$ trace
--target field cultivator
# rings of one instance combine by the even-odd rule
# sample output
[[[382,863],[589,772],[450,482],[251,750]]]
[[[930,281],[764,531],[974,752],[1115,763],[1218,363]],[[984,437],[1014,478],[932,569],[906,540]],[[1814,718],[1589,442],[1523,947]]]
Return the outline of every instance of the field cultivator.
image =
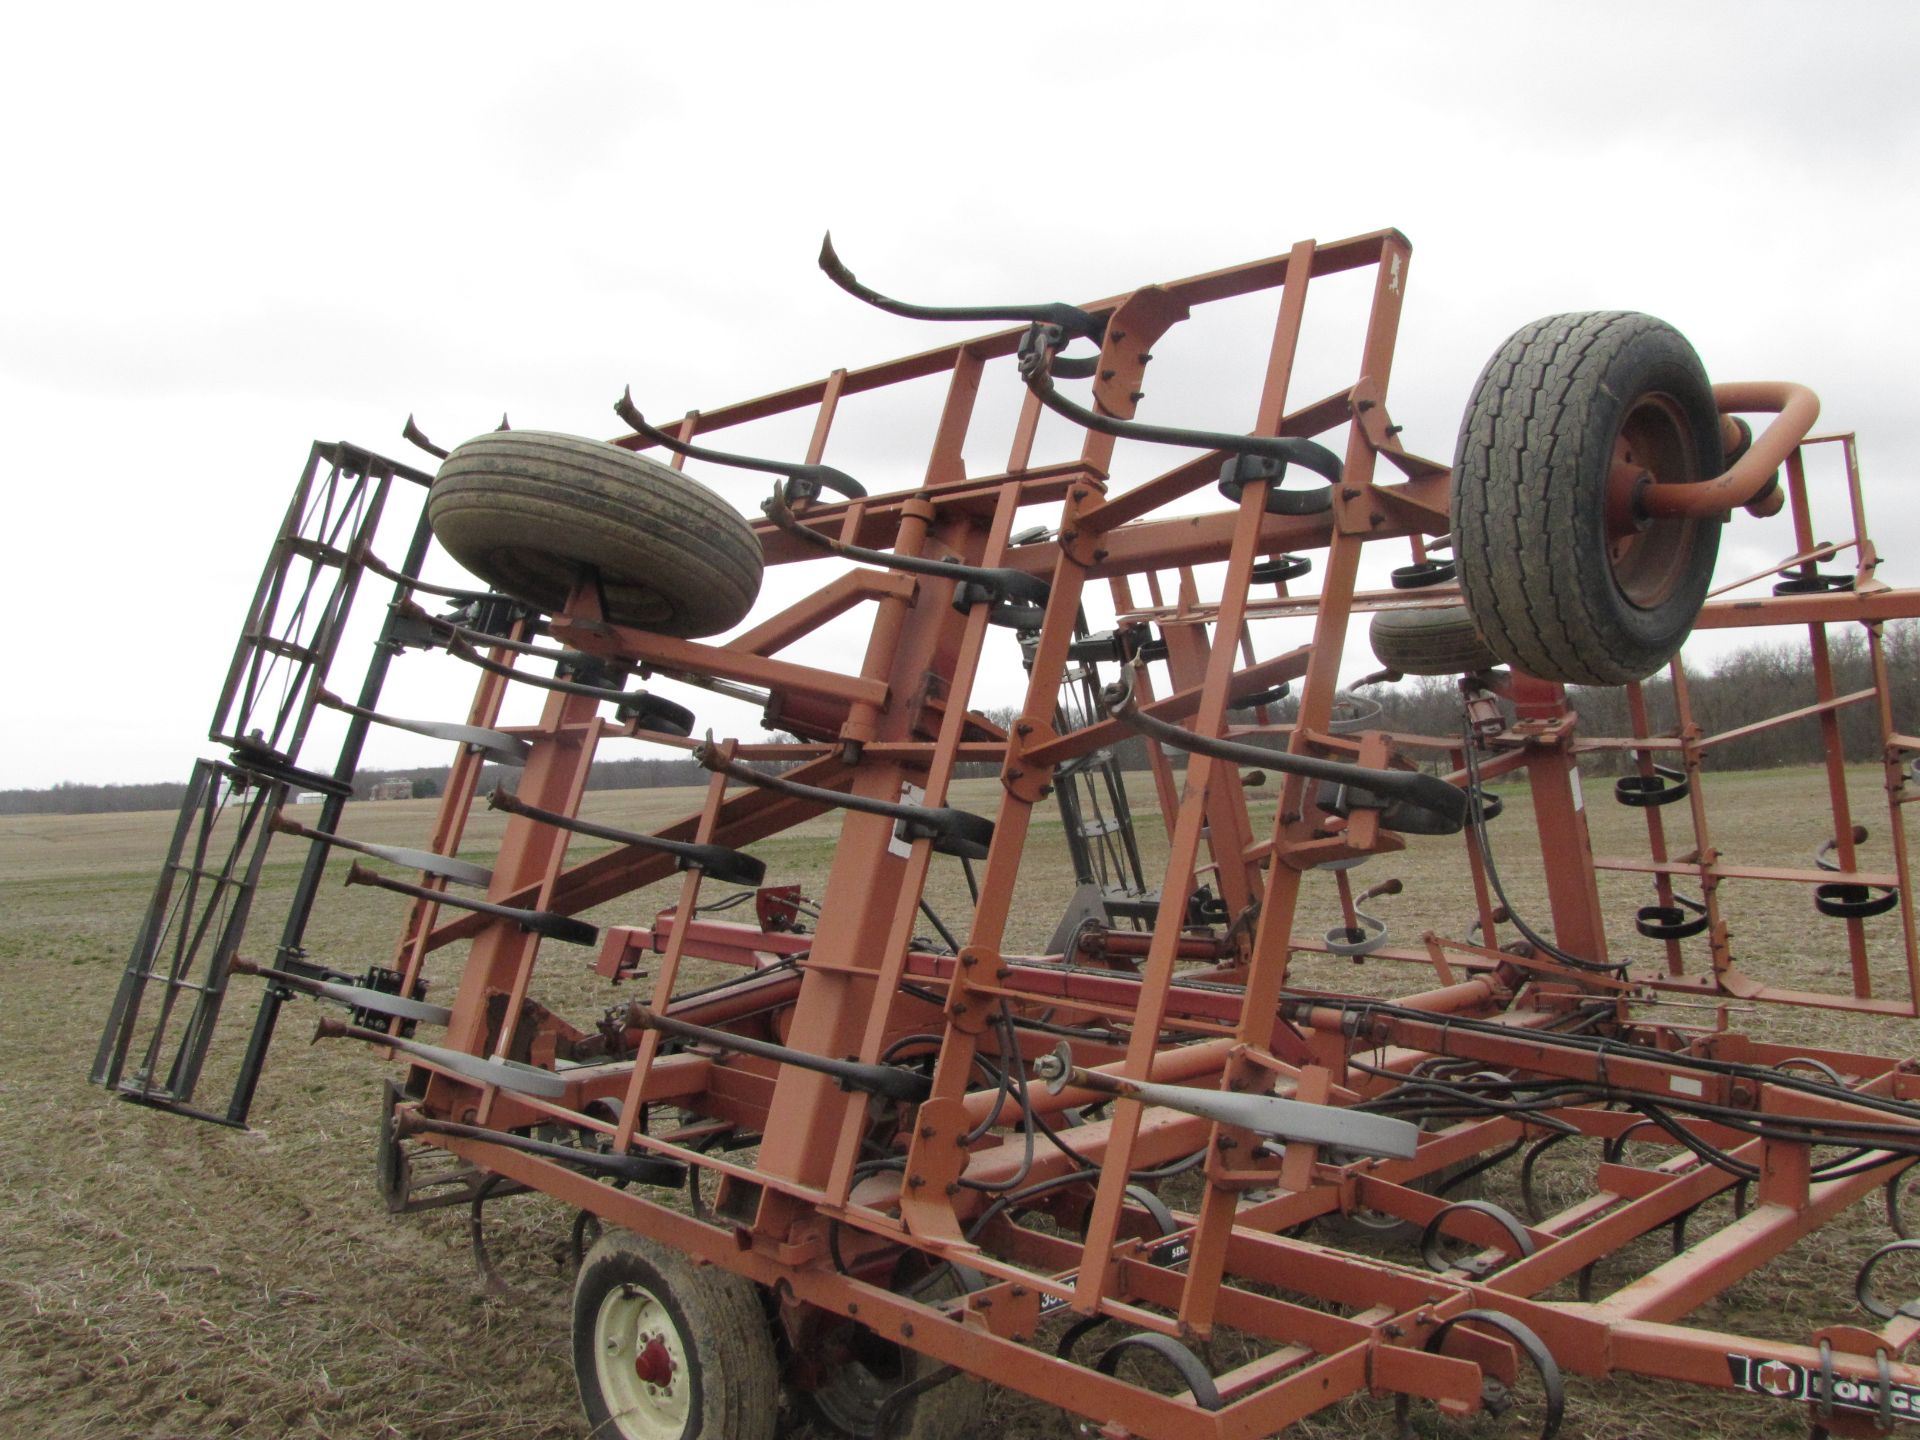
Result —
[[[1406,449],[1386,401],[1411,250],[1388,230],[1078,305],[927,307],[878,294],[824,249],[821,267],[845,292],[906,320],[1001,327],[656,427],[627,396],[611,443],[506,427],[441,452],[433,476],[344,444],[316,445],[247,620],[213,730],[230,757],[201,764],[100,1050],[95,1078],[130,1100],[243,1126],[280,1007],[303,994],[353,1011],[319,1027],[408,1066],[386,1094],[381,1179],[395,1210],[543,1191],[579,1211],[573,1354],[595,1435],[757,1440],[794,1417],[848,1437],[960,1437],[981,1425],[985,1381],[1043,1398],[1108,1440],[1266,1437],[1362,1392],[1393,1399],[1404,1434],[1503,1417],[1540,1436],[1561,1426],[1565,1374],[1654,1376],[1803,1403],[1817,1432],[1865,1436],[1920,1418],[1919,1304],[1893,1293],[1897,1239],[1866,1262],[1855,1318],[1789,1339],[1717,1333],[1686,1318],[1854,1204],[1884,1191],[1898,1230],[1901,1177],[1920,1155],[1920,1075],[1911,1059],[1770,1041],[1765,1022],[1815,1009],[1914,1018],[1920,973],[1903,819],[1920,742],[1895,716],[1886,626],[1920,614],[1920,595],[1879,581],[1852,436],[1814,436],[1815,397],[1791,383],[1714,385],[1671,327],[1630,312],[1559,315],[1519,330],[1479,376],[1450,466]],[[1743,858],[1712,826],[1713,752],[1740,737],[1795,725],[1818,732],[1830,839],[1802,869]],[[1138,417],[1153,350],[1213,306],[1262,317],[1241,428],[1206,431]],[[365,735],[378,724],[448,741],[453,767],[423,849],[350,841],[340,828]],[[1762,628],[1808,646],[1815,692],[1711,734],[1696,720],[1682,644],[1697,631]],[[590,766],[608,740],[637,738],[705,767],[698,808],[650,834],[582,818]],[[408,897],[395,952],[341,967],[302,945],[318,882],[336,847],[363,852],[348,880]],[[1394,943],[1360,866],[1444,851],[1461,931]],[[1292,395],[1310,296],[1331,280],[1366,298],[1352,378],[1304,404]],[[1750,896],[1786,892],[1832,943],[1820,982],[1776,974],[1737,923]],[[233,974],[266,986],[227,1107],[193,1106],[214,1023]],[[241,956],[248,906],[275,835],[306,846],[300,883],[270,962]],[[426,656],[473,679],[458,722],[382,713],[387,666]],[[1441,734],[1389,731],[1356,674],[1374,662],[1458,696]],[[359,581],[393,590],[355,699],[327,690]],[[1058,812],[1074,877],[1019,954],[1016,905]],[[754,851],[808,822],[838,835],[823,889],[804,895]],[[565,1017],[542,1001],[541,961],[629,985],[600,1017]],[[1886,810],[1867,828],[1852,811],[1842,721],[1870,716]],[[652,680],[755,704],[774,739],[718,738]],[[869,402],[922,382],[943,389],[926,436],[857,424]],[[1716,577],[1724,521],[1761,515],[1776,563]],[[1595,855],[1587,806],[1595,796],[1645,817],[1640,853]],[[490,866],[458,855],[489,766],[505,832]],[[1019,399],[1003,467],[971,465],[991,441],[979,401],[997,381]],[[805,447],[766,459],[729,448],[727,431],[788,416]],[[1597,734],[1567,686],[1622,687],[1624,732]],[[927,901],[933,867],[965,869],[971,914],[949,925]],[[1870,683],[1841,693],[1829,632],[1862,632]],[[772,496],[752,522],[685,469],[723,486],[771,476]],[[991,815],[954,802],[963,766],[998,773]],[[994,675],[1024,677],[1024,699],[1004,726],[983,713]],[[465,590],[420,578],[436,543],[479,579]],[[1645,886],[1630,924],[1601,904],[1602,874]],[[658,913],[598,909],[663,881],[678,888]],[[1602,1263],[1648,1236],[1673,1246],[1627,1275]],[[397,564],[378,558],[391,512],[418,515]],[[330,764],[307,754],[322,709],[346,737]],[[517,686],[545,693],[537,722],[501,720]],[[755,606],[764,575],[802,574],[786,604]],[[423,991],[428,958],[451,947],[458,984]],[[310,824],[288,814],[290,791],[325,795]],[[1531,915],[1512,896],[1521,873],[1544,888]],[[574,834],[611,846],[571,860]],[[1375,657],[1347,652],[1364,621]]]

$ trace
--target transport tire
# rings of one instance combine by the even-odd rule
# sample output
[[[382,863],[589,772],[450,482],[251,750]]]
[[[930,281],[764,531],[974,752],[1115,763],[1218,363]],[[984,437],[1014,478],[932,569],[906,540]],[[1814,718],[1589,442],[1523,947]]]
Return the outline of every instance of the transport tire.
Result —
[[[1492,669],[1500,662],[1479,634],[1467,609],[1460,604],[1435,608],[1376,611],[1369,625],[1369,640],[1380,665],[1403,674],[1429,676],[1455,675]]]
[[[778,1372],[770,1326],[752,1283],[718,1267],[695,1267],[684,1255],[629,1231],[612,1231],[602,1236],[587,1253],[576,1280],[573,1307],[573,1359],[581,1397],[595,1440],[773,1440],[779,1406]]]
[[[1722,471],[1722,442],[1711,388],[1698,357],[1681,334],[1660,320],[1628,311],[1549,316],[1512,335],[1481,373],[1463,419],[1453,473],[1452,530],[1463,597],[1481,636],[1498,658],[1542,679],[1585,684],[1619,684],[1644,678],[1665,663],[1683,644],[1705,600],[1720,539],[1721,521],[1672,519],[1633,522],[1630,487],[1610,481],[1646,470],[1660,483],[1695,483]]]
[[[881,1407],[895,1391],[940,1369],[940,1363],[926,1355],[888,1341],[869,1330],[858,1326],[837,1333],[844,1346],[844,1357],[827,1372],[819,1388],[801,1393],[802,1407],[818,1434],[830,1434],[848,1440],[974,1440],[984,1433],[986,1388],[968,1374],[955,1375],[916,1397],[882,1429]],[[951,1268],[915,1297],[930,1304],[959,1298],[964,1289]]]
[[[740,513],[707,487],[652,460],[599,441],[555,433],[523,430],[486,433],[456,447],[442,464],[428,495],[428,516],[434,534],[455,559],[494,589],[549,612],[560,608],[578,580],[597,574],[612,622],[667,635],[696,638],[728,630],[746,616],[759,590],[763,561],[758,541]]]

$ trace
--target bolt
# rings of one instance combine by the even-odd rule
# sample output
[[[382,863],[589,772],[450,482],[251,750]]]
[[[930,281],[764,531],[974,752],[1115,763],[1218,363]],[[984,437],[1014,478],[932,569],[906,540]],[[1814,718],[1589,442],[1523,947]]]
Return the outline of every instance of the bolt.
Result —
[[[911,1338],[914,1334],[914,1325],[910,1322],[903,1322],[900,1329],[900,1332],[903,1338]]]
[[[1115,378],[1117,371],[1110,369],[1105,369],[1100,372],[1100,378],[1104,381],[1110,381]]]
[[[1384,514],[1376,511],[1371,513],[1369,517],[1369,524],[1374,527],[1378,527],[1385,523],[1386,518]]]
[[[909,1177],[909,1188],[914,1189],[923,1188],[927,1182],[925,1176],[916,1174]]]
[[[1360,399],[1357,404],[1357,408],[1362,414],[1375,408],[1375,402],[1368,399]]]
[[[960,962],[963,967],[970,968],[978,964],[978,958],[977,954],[971,953],[962,953]]]
[[[1130,393],[1129,399],[1136,403],[1144,398],[1146,393],[1144,390],[1137,390]]]
[[[1017,722],[1014,728],[1016,734],[1023,736],[1030,735],[1033,731],[1033,727],[1031,723],[1024,720]]]
[[[918,1132],[919,1136],[923,1139],[931,1139],[937,1133],[935,1127],[931,1125],[923,1125]]]
[[[944,1188],[944,1192],[946,1196],[951,1197],[956,1195],[961,1191],[961,1186],[956,1182],[949,1182]]]
[[[1023,769],[1017,768],[1013,768],[1008,771],[1008,778],[1016,781],[1022,778],[1025,773]]]
[[[1096,563],[1105,561],[1109,556],[1110,552],[1105,549],[1095,549],[1093,556]]]
[[[1151,361],[1153,358],[1151,351],[1138,352],[1137,359],[1138,363],[1143,365]]]
[[[1064,544],[1071,544],[1077,541],[1078,537],[1077,531],[1070,529],[1064,529],[1060,535],[1060,541]]]
[[[855,1315],[859,1313],[859,1307],[857,1302],[849,1302],[848,1307],[848,1315]]]
[[[1003,965],[996,970],[995,975],[996,980],[1005,981],[1012,973],[1011,967]]]
[[[1356,499],[1361,493],[1358,488],[1348,486],[1341,489],[1340,498],[1345,501],[1350,501]]]

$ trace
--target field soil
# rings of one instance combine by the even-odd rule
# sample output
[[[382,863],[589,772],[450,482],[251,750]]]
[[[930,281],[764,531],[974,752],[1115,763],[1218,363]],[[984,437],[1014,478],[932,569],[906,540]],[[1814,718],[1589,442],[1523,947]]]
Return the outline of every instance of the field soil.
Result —
[[[517,1197],[489,1208],[488,1240],[509,1292],[489,1295],[473,1273],[464,1210],[388,1216],[375,1189],[373,1163],[379,1081],[395,1070],[358,1045],[306,1045],[320,1008],[304,999],[289,1006],[247,1132],[216,1128],[124,1104],[86,1083],[94,1048],[174,822],[169,814],[0,818],[0,1437],[94,1440],[309,1436],[407,1440],[575,1440],[585,1434],[568,1359],[569,1214],[542,1196]],[[1857,1264],[1889,1236],[1877,1197],[1705,1306],[1696,1324],[1805,1341],[1820,1324],[1861,1320],[1850,1295]],[[1574,1380],[1564,1436],[1572,1440],[1802,1436],[1808,1419],[1801,1407],[1655,1383]],[[1843,927],[1814,913],[1805,885],[1728,885],[1736,944],[1753,974],[1774,983],[1839,992],[1847,985]],[[1711,777],[1715,840],[1730,860],[1804,867],[1825,833],[1824,779],[1812,771]],[[1355,879],[1403,878],[1405,892],[1372,905],[1403,943],[1430,929],[1461,936],[1474,914],[1458,841],[1415,840],[1404,854],[1378,857]],[[308,932],[308,951],[345,970],[389,962],[406,901],[378,890],[340,888],[341,855]],[[1730,1006],[1728,1025],[1792,1043],[1913,1054],[1914,1024],[1804,1008]],[[1072,883],[1057,820],[1037,827],[1007,948],[1037,950],[1055,926]],[[541,999],[583,1026],[629,996],[591,975],[591,952],[550,945],[535,984]],[[1524,790],[1511,787],[1494,836],[1513,903],[1545,925],[1538,846]],[[1393,994],[1431,986],[1426,968],[1301,956],[1293,975],[1300,985]],[[756,848],[775,883],[800,882],[817,895],[832,857],[836,824],[826,819]],[[244,954],[269,960],[304,847],[281,839],[269,859]],[[420,845],[431,826],[434,801],[351,805],[345,829],[361,839]],[[611,824],[647,829],[692,809],[695,791],[592,793],[585,813]],[[198,1100],[220,1108],[259,987],[238,977]],[[1619,952],[1650,959],[1658,950],[1632,934],[1632,911],[1653,898],[1646,876],[1613,871],[1600,879]],[[1393,1436],[1392,1404],[1365,1398],[1333,1408],[1289,1433],[1305,1437]],[[1010,1392],[993,1393],[990,1431],[1001,1440],[1069,1434],[1060,1412]],[[1587,782],[1598,851],[1643,855],[1644,815],[1614,805],[1599,778]],[[1879,994],[1907,993],[1896,916],[1869,922],[1871,970]],[[1853,775],[1856,812],[1872,830],[1863,863],[1889,866],[1886,810],[1876,771]],[[1604,1261],[1597,1279],[1602,1294],[1668,1255],[1664,1233]],[[929,898],[952,929],[963,929],[969,910],[957,864],[940,861]],[[588,917],[603,923],[641,923],[671,901],[671,884],[611,903]],[[1313,876],[1296,933],[1315,936],[1339,920],[1329,876]],[[1152,882],[1165,840],[1148,785],[1135,795]],[[484,861],[499,841],[500,816],[476,813],[462,854]],[[961,784],[953,803],[992,813],[995,782]],[[1503,1434],[1496,1426],[1455,1427],[1417,1411],[1418,1434]],[[1714,1011],[1647,1008],[1646,1017],[1711,1026]],[[437,954],[428,972],[448,994],[461,955]],[[1723,1200],[1695,1219],[1694,1239],[1729,1216]],[[1499,1173],[1484,1193],[1516,1207],[1510,1174]],[[1383,1239],[1371,1248],[1417,1267],[1408,1247]],[[1581,1175],[1571,1169],[1546,1178],[1577,1193]],[[718,973],[695,966],[689,986]]]

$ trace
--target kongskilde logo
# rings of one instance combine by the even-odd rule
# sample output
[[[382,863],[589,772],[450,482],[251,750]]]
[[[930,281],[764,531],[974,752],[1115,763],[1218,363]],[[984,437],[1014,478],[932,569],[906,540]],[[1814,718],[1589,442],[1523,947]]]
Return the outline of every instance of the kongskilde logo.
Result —
[[[1821,1403],[1823,1382],[1819,1370],[1772,1358],[1733,1354],[1727,1355],[1731,1382],[1736,1389],[1774,1398]],[[1883,1387],[1878,1380],[1856,1379],[1835,1375],[1829,1400],[1834,1409],[1887,1417],[1910,1424],[1920,1424],[1920,1387],[1894,1382]]]

